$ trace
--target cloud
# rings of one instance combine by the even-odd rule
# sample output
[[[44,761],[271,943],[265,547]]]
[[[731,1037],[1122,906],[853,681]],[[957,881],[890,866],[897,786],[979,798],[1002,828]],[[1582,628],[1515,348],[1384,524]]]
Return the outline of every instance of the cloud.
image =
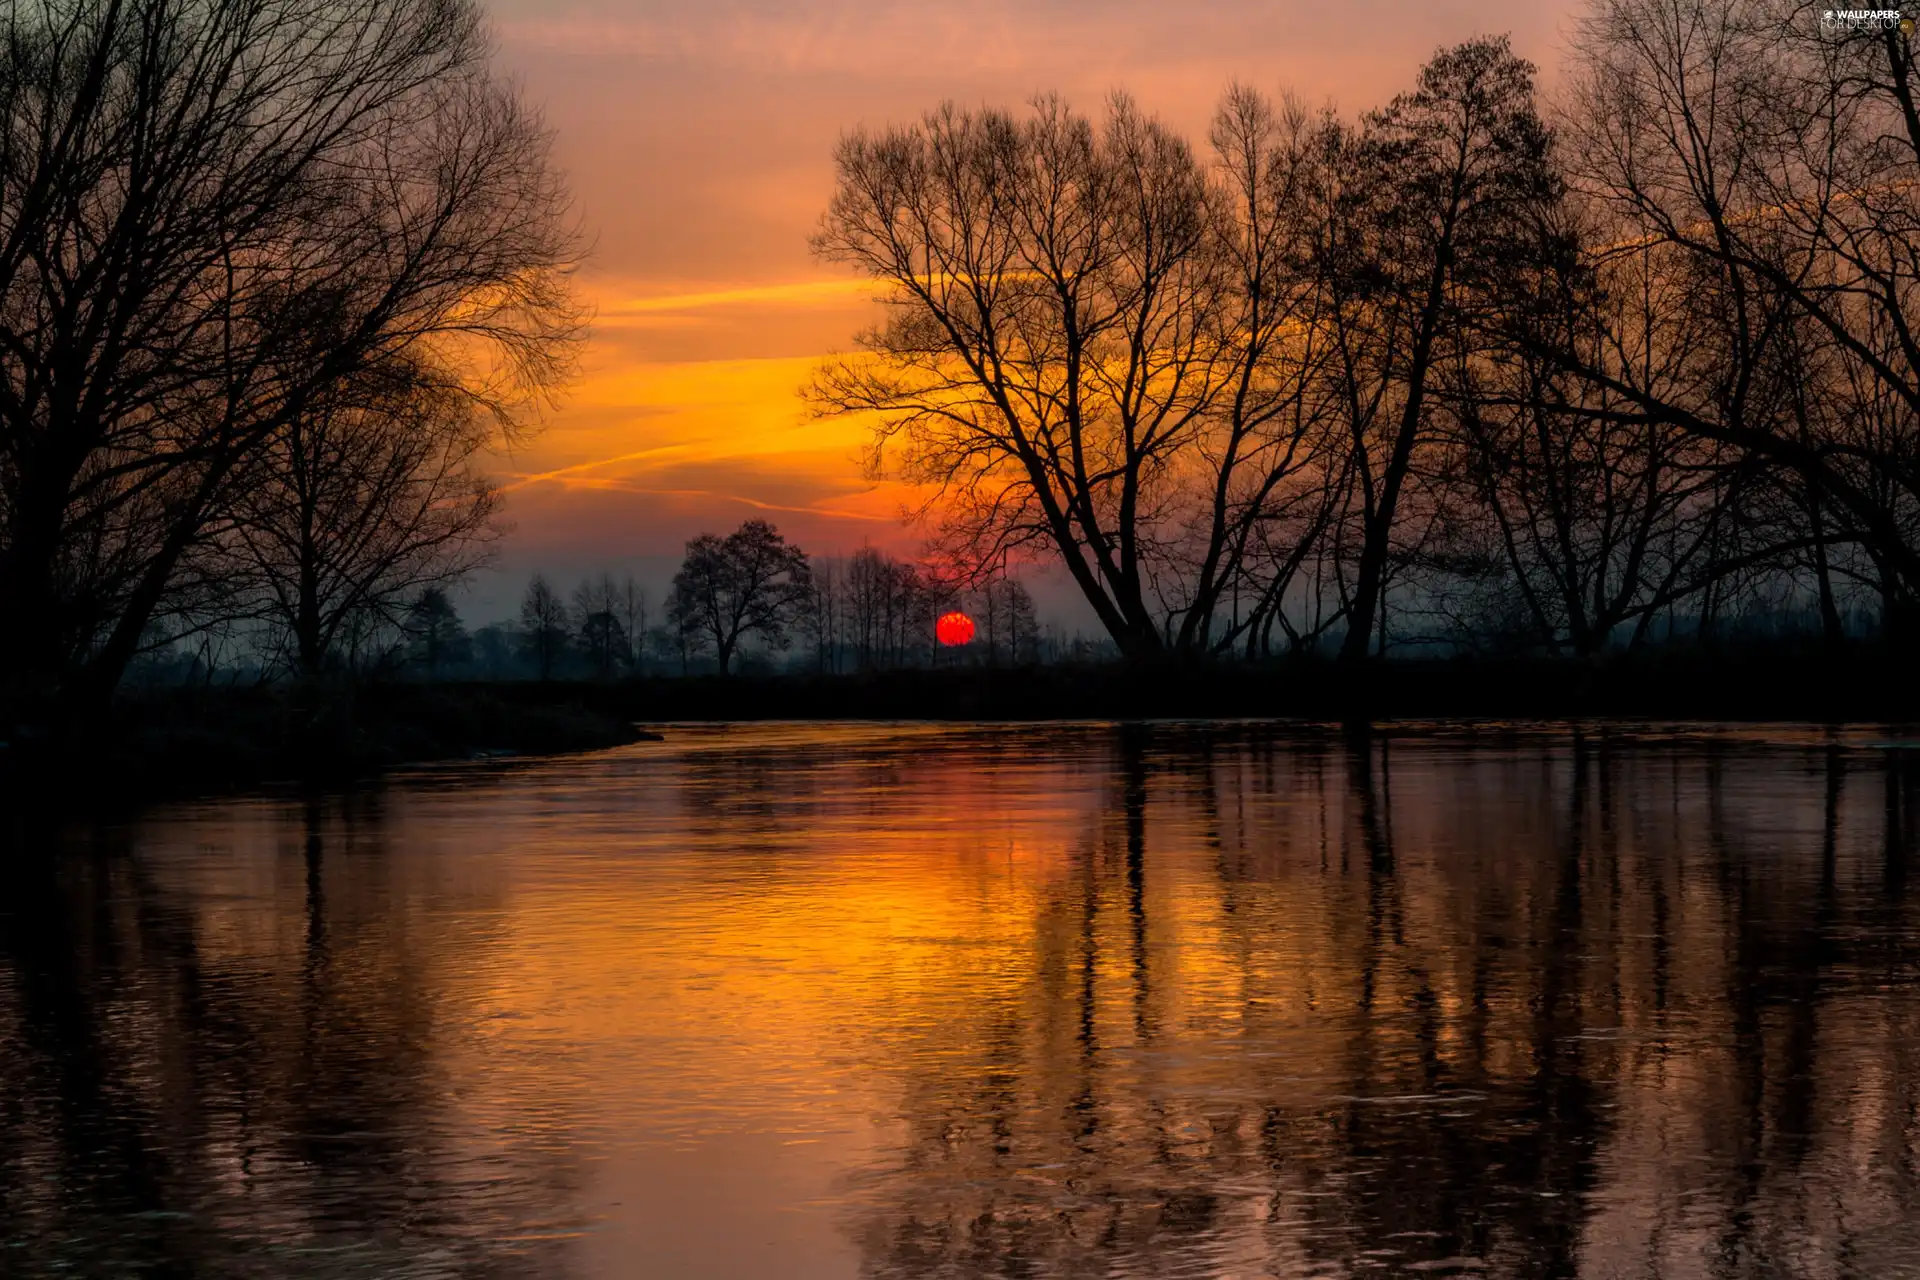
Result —
[[[796,310],[843,309],[872,302],[881,288],[867,279],[847,278],[755,284],[607,297],[608,287],[603,285],[594,323],[598,327],[634,322],[649,323],[664,314],[689,318],[698,312],[737,308]]]
[[[645,6],[606,4],[569,7],[501,5],[495,28],[506,45],[578,57],[644,63],[657,67],[793,77],[848,77],[869,81],[1043,81],[1076,86],[1167,78],[1170,72],[1269,65],[1319,92],[1380,61],[1423,57],[1442,41],[1517,28],[1535,45],[1555,35],[1565,6],[1520,0],[1199,0],[1173,7],[1162,0],[975,0],[963,6],[922,0],[841,0],[797,5],[785,0],[750,3],[699,3],[651,0]]]
[[[509,492],[539,483],[559,483],[564,486],[573,483],[592,483],[592,473],[608,468],[674,456],[686,457],[698,447],[692,443],[645,448],[616,455],[612,457],[571,464],[535,473],[510,473],[511,479],[500,486],[503,492]]]

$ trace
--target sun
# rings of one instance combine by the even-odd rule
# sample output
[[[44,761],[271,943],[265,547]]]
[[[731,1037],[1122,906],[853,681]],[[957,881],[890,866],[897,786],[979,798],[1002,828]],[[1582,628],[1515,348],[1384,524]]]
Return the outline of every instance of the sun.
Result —
[[[936,638],[941,645],[950,647],[966,645],[973,639],[975,632],[975,623],[966,613],[958,611],[951,611],[940,616],[936,622]]]

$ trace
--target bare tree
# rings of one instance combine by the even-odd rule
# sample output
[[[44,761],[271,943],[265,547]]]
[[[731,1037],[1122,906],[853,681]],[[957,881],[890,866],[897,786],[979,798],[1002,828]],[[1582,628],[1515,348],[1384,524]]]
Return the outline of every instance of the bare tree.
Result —
[[[751,519],[725,538],[707,533],[687,542],[684,564],[676,574],[666,609],[683,638],[713,650],[722,676],[727,675],[742,639],[755,633],[773,648],[785,648],[791,629],[804,621],[810,590],[809,562],[802,550],[787,543],[770,522]]]
[[[646,659],[645,636],[648,630],[649,602],[647,591],[629,574],[623,580],[619,595],[619,612],[628,646],[627,665],[637,675],[644,674]]]
[[[518,640],[523,657],[533,666],[540,681],[550,680],[568,653],[573,635],[572,621],[565,603],[542,574],[536,573],[530,580],[521,605]]]
[[[894,457],[907,477],[933,487],[946,553],[976,574],[1030,542],[1057,555],[1125,655],[1222,651],[1272,621],[1349,493],[1360,499],[1349,650],[1362,656],[1383,593],[1401,499],[1426,422],[1426,380],[1459,312],[1482,305],[1536,205],[1555,191],[1548,134],[1534,113],[1530,67],[1496,39],[1444,51],[1423,72],[1419,88],[1368,119],[1360,135],[1240,89],[1229,92],[1211,131],[1218,169],[1204,170],[1181,140],[1119,97],[1099,130],[1052,98],[1037,101],[1030,120],[941,108],[913,128],[851,135],[840,144],[838,188],[814,243],[821,256],[853,265],[886,286],[891,321],[862,338],[867,357],[828,365],[812,390],[823,412],[874,411],[882,421],[872,463]]]
[[[573,251],[539,119],[487,71],[488,49],[477,4],[453,0],[23,0],[0,14],[0,409],[0,599],[16,624],[0,640],[0,670],[16,698],[87,700],[109,692],[190,569],[263,447],[339,402],[339,388],[375,369],[404,368],[444,396],[509,422],[564,370],[577,321],[564,280]]]
[[[1333,204],[1341,225],[1330,228],[1324,254],[1337,297],[1329,312],[1356,483],[1358,544],[1342,658],[1363,659],[1374,645],[1405,491],[1415,469],[1416,451],[1432,432],[1428,399],[1430,378],[1448,343],[1470,341],[1463,315],[1505,307],[1501,281],[1515,262],[1531,261],[1541,207],[1558,192],[1549,133],[1535,113],[1531,65],[1513,55],[1505,38],[1477,40],[1440,52],[1421,70],[1418,86],[1368,118],[1346,154],[1353,168]]]
[[[1543,351],[1575,347],[1597,368],[1631,364],[1645,379],[1675,378],[1713,336],[1702,327],[1693,289],[1680,297],[1676,282],[1653,270],[1628,271],[1624,254],[1605,292],[1568,285],[1557,277],[1567,262],[1543,262],[1533,306],[1515,296],[1500,323],[1507,333],[1533,326],[1525,341],[1495,341],[1453,351],[1436,381],[1440,418],[1457,428],[1448,480],[1465,487],[1449,553],[1458,556],[1460,535],[1481,542],[1485,569],[1521,606],[1532,643],[1555,653],[1596,654],[1628,626],[1626,648],[1643,644],[1659,612],[1708,588],[1715,578],[1781,554],[1777,540],[1729,546],[1758,477],[1737,452],[1664,420],[1647,418],[1611,389],[1571,374]]]
[[[844,565],[836,560],[815,560],[812,565],[807,627],[814,640],[817,671],[823,674],[838,674],[844,641],[845,612],[844,595]]]
[[[1343,452],[1328,435],[1338,404],[1319,391],[1333,350],[1323,322],[1329,297],[1316,255],[1315,205],[1329,187],[1329,139],[1341,132],[1328,118],[1314,120],[1290,97],[1277,108],[1259,95],[1237,85],[1225,95],[1209,134],[1218,166],[1211,227],[1224,287],[1211,299],[1218,387],[1185,452],[1193,456],[1179,471],[1194,491],[1186,520],[1185,556],[1173,556],[1159,591],[1169,647],[1178,652],[1217,654],[1229,651],[1268,612],[1280,610],[1294,577],[1328,525],[1344,479]],[[1244,593],[1253,607],[1239,608]]]
[[[407,611],[403,629],[408,639],[411,659],[432,678],[438,678],[446,668],[472,662],[474,646],[444,588],[432,585],[422,590]]]
[[[1018,665],[1036,660],[1037,620],[1031,595],[1020,579],[1007,573],[1003,569],[989,578],[973,592],[971,604],[986,662],[990,665]]]
[[[1219,259],[1210,249],[1211,204],[1204,174],[1183,140],[1118,97],[1099,130],[1054,98],[1041,98],[1024,124],[998,111],[936,110],[915,127],[846,137],[837,152],[838,187],[813,244],[819,255],[855,266],[885,286],[892,319],[860,340],[873,357],[828,364],[812,391],[823,412],[878,411],[882,424],[871,460],[879,468],[893,448],[907,477],[933,486],[946,549],[959,564],[989,566],[1011,547],[1040,541],[1059,557],[1103,624],[1125,652],[1143,658],[1164,649],[1160,623],[1149,604],[1150,570],[1170,496],[1163,482],[1218,388],[1221,366],[1210,298],[1224,288]]]
[[[356,378],[316,410],[286,423],[238,473],[222,557],[242,580],[250,580],[275,647],[287,653],[295,670],[309,678],[327,669],[343,633],[368,623],[395,622],[424,588],[450,585],[487,560],[497,533],[497,491],[476,465],[488,433],[465,400],[417,383],[403,371],[390,378]]]
[[[1627,401],[1643,417],[1668,421],[1799,475],[1821,511],[1823,547],[1842,537],[1859,541],[1885,577],[1888,617],[1905,612],[1920,584],[1920,369],[1915,306],[1920,294],[1920,193],[1920,114],[1913,103],[1913,44],[1891,21],[1858,28],[1824,22],[1821,10],[1740,0],[1603,0],[1582,27],[1567,128],[1574,186],[1608,225],[1592,256],[1604,289],[1624,249],[1654,245],[1659,267],[1696,288],[1687,305],[1717,321],[1718,340],[1704,346],[1685,378],[1646,379],[1633,366],[1600,367],[1574,350],[1559,353],[1568,366]],[[1823,385],[1839,398],[1817,423],[1799,411],[1776,371],[1805,365],[1807,335],[1819,335]]]
[[[572,603],[576,639],[581,653],[593,674],[600,679],[610,679],[628,662],[629,634],[622,620],[624,602],[621,590],[609,574],[604,573],[597,578],[582,581],[574,592]]]
[[[846,562],[843,607],[848,645],[857,666],[864,670],[899,667],[926,656],[925,652],[933,642],[935,618],[948,593],[923,566],[901,561],[879,549],[864,545]]]

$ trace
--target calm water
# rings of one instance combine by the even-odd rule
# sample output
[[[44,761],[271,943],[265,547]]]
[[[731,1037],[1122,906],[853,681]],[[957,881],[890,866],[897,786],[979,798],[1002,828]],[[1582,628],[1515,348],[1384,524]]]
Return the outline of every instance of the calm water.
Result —
[[[1868,731],[1422,731],[1368,746],[1249,725],[678,727],[666,741],[597,756],[422,774],[354,795],[270,797],[164,809],[129,824],[66,834],[0,882],[0,1274],[12,1276],[1001,1277],[1485,1275],[1615,1277],[1920,1276],[1920,757]]]

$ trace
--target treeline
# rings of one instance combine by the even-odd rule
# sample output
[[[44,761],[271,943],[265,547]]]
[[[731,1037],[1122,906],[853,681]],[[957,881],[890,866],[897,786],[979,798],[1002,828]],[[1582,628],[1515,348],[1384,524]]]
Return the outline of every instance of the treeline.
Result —
[[[387,680],[597,680],[775,671],[836,675],[930,667],[1008,667],[1108,661],[1116,655],[1111,643],[1040,623],[1026,584],[1003,569],[967,586],[930,564],[902,560],[869,545],[845,556],[807,556],[768,522],[754,520],[729,535],[696,537],[663,600],[657,600],[633,575],[591,574],[566,591],[541,571],[529,576],[515,617],[469,628],[444,585],[429,585],[377,614],[369,613],[329,651],[330,669],[363,682]],[[252,631],[208,630],[191,642],[156,650],[133,664],[128,679],[144,686],[241,685],[273,680],[287,669],[273,650],[257,647]],[[950,611],[966,612],[976,631],[968,644],[943,646],[937,641],[936,621]]]
[[[1225,94],[1202,152],[1122,95],[1096,122],[1045,96],[1025,114],[942,106],[912,126],[849,132],[837,151],[837,187],[813,244],[822,258],[856,267],[882,286],[888,315],[854,355],[824,364],[809,393],[819,412],[878,415],[872,465],[931,488],[941,556],[976,569],[1021,554],[1060,562],[1122,652],[1137,659],[1336,651],[1348,659],[1427,650],[1581,656],[1757,629],[1910,639],[1920,561],[1920,116],[1913,108],[1913,38],[1898,22],[1741,0],[1598,0],[1577,29],[1562,102],[1539,102],[1532,68],[1498,38],[1438,52],[1404,94],[1353,121],[1236,86]]]
[[[806,669],[829,674],[938,664],[942,659],[936,620],[949,611],[967,612],[975,628],[973,640],[946,657],[949,664],[1015,665],[1091,656],[1084,646],[1041,631],[1030,594],[1004,567],[961,580],[925,564],[908,563],[868,546],[845,558],[811,559],[764,520],[749,520],[729,536],[704,535],[689,542],[665,605],[672,633],[687,671],[693,658],[710,656],[720,674],[728,674],[742,642],[752,637],[776,653],[802,644]]]
[[[241,638],[262,663],[310,677],[367,659],[421,602],[480,562],[500,528],[481,452],[528,429],[544,396],[566,376],[581,326],[567,283],[576,249],[543,123],[492,70],[482,11],[470,0],[19,0],[0,11],[0,611],[0,740],[89,719],[142,660]]]
[[[903,561],[871,546],[841,557],[809,557],[766,521],[752,520],[729,535],[702,535],[692,541],[670,588],[658,606],[634,577],[590,576],[566,594],[537,572],[525,587],[517,618],[466,631],[442,590],[427,591],[390,634],[376,660],[381,671],[422,678],[595,679],[775,671],[844,674],[939,666],[1005,667],[1098,660],[1112,656],[1111,646],[1040,625],[1025,584],[1002,571],[967,587],[948,580],[929,565]],[[949,611],[966,611],[977,629],[970,644],[942,647],[936,638],[935,621]]]

